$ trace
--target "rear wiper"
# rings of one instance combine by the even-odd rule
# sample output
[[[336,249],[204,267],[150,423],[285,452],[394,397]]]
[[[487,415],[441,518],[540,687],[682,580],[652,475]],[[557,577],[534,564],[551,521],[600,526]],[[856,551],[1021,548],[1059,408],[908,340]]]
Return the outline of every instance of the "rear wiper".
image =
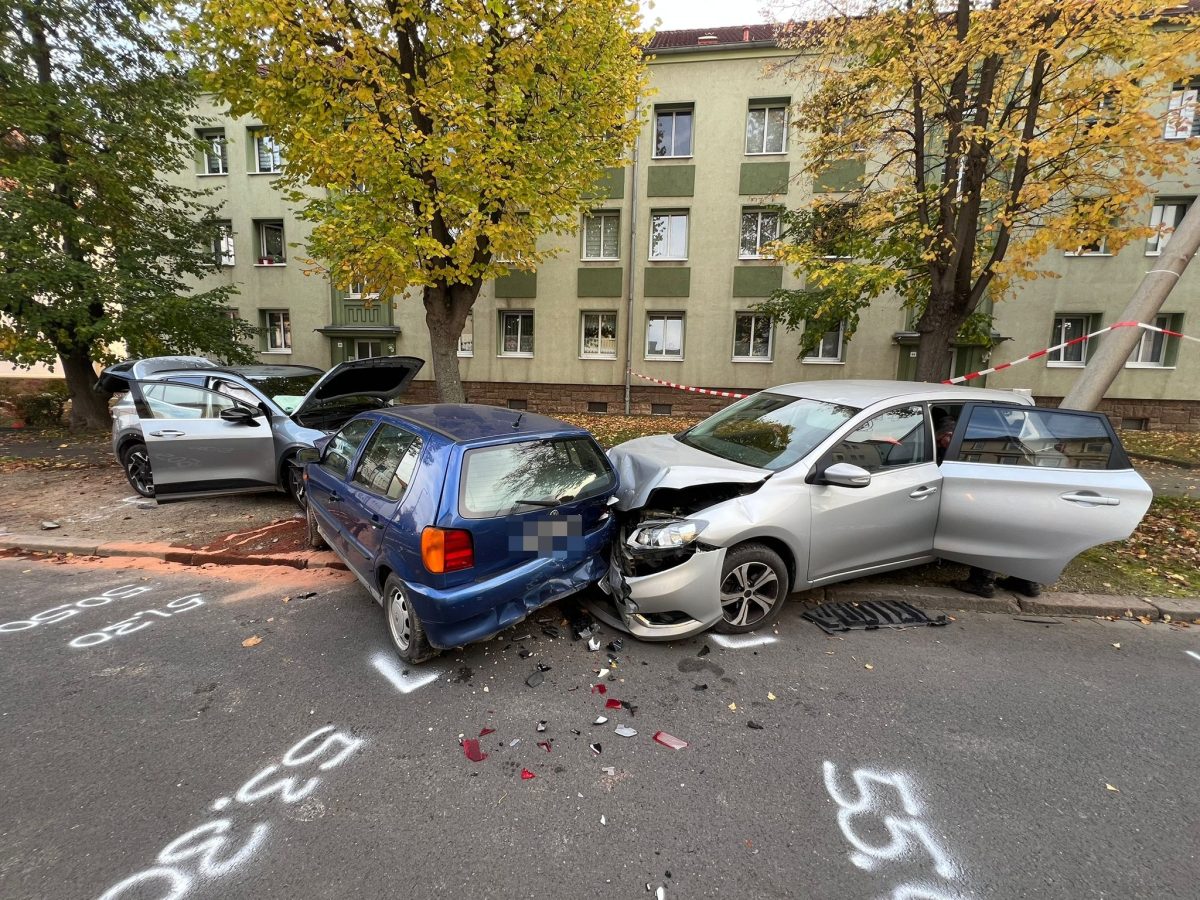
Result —
[[[545,500],[519,499],[515,502],[520,505],[527,505],[548,508],[553,508],[559,506],[562,501],[556,500]]]

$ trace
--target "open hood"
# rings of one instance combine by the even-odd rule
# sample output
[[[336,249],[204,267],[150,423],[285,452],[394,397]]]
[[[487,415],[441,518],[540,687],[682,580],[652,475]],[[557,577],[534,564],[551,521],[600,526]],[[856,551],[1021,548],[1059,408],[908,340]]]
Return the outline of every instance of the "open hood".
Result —
[[[293,417],[299,416],[316,408],[342,398],[367,396],[385,401],[391,400],[403,393],[424,364],[424,360],[413,357],[375,357],[345,362],[327,371],[308,392],[292,412]]]
[[[608,454],[620,477],[617,508],[623,511],[644,507],[652,490],[661,488],[680,489],[712,484],[751,484],[764,481],[771,475],[771,471],[731,461],[689,446],[669,435],[658,435],[628,441],[611,449]]]

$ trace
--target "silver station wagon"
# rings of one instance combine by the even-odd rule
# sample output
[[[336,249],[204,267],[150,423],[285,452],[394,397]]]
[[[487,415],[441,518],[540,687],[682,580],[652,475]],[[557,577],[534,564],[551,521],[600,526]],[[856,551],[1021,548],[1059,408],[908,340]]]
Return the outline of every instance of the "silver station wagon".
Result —
[[[609,452],[621,480],[617,506],[622,518],[602,598],[590,604],[596,616],[645,640],[682,638],[712,627],[729,634],[770,626],[789,593],[943,558],[1042,583],[1052,583],[1075,556],[1091,546],[1128,537],[1147,510],[1153,492],[1132,466],[1107,418],[1098,413],[1035,407],[1027,397],[1004,391],[885,381],[827,381],[783,385],[743,399],[681,434],[636,438]]]

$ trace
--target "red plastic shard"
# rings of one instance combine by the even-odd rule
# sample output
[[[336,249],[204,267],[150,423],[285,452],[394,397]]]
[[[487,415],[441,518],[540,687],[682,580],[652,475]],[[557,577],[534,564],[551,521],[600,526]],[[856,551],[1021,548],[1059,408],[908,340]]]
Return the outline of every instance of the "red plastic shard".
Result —
[[[491,734],[495,733],[496,730],[490,727],[485,727],[479,732],[479,737],[482,737]]]
[[[597,693],[603,695],[607,694],[607,689],[606,685],[602,684],[594,684],[591,688],[591,693]]]
[[[544,748],[548,753],[551,752],[551,745],[549,741],[537,741],[537,746]]]
[[[619,709],[623,708],[620,700],[614,698],[610,698],[606,701],[605,708],[610,709]]]
[[[657,731],[653,738],[655,742],[670,749],[679,750],[687,747],[689,743],[662,731]]]
[[[462,743],[464,753],[468,759],[474,762],[483,761],[489,755],[482,751],[478,740],[472,739],[464,739]]]
[[[523,768],[521,772],[521,780],[529,780],[535,778],[536,776],[535,774],[527,769]]]

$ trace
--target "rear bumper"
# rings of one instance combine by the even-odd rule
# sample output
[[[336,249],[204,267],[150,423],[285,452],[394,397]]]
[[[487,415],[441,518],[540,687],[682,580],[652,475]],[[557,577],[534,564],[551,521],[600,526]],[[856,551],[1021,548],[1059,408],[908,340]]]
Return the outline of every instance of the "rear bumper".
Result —
[[[613,534],[613,523],[585,535],[583,556],[571,559],[538,558],[490,579],[447,590],[438,590],[421,584],[407,583],[406,587],[414,608],[421,620],[430,644],[438,649],[446,649],[485,639],[510,626],[518,623],[534,611],[554,601],[581,591],[604,577],[607,566],[607,550]]]

